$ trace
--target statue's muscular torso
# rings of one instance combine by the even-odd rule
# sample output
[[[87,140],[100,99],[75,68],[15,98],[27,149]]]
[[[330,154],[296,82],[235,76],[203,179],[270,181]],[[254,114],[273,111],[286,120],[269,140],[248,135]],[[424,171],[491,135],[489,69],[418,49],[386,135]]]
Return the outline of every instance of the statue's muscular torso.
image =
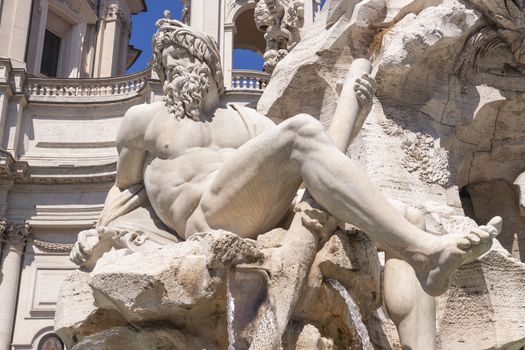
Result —
[[[119,161],[117,175],[117,186],[122,189],[143,181],[152,206],[161,220],[180,234],[184,234],[186,221],[196,208],[204,192],[225,161],[232,155],[233,151],[255,136],[254,131],[261,132],[275,125],[270,120],[253,112],[241,117],[239,113],[230,107],[217,109],[212,118],[206,118],[200,123],[187,118],[177,120],[168,112],[163,102],[158,102],[150,105],[142,105],[131,108],[125,115],[117,137],[117,145],[119,152]]]

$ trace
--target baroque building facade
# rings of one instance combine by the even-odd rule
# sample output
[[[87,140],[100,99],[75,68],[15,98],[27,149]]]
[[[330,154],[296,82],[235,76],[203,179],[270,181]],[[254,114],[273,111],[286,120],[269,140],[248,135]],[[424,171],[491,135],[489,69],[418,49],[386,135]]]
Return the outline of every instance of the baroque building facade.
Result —
[[[141,52],[129,44],[132,15],[147,10],[145,0],[0,0],[0,203],[1,256],[0,291],[0,350],[17,349],[64,349],[63,343],[53,334],[53,320],[59,288],[66,275],[76,268],[67,258],[79,231],[93,227],[104,204],[106,194],[114,181],[117,155],[114,140],[120,122],[127,109],[134,105],[155,101],[161,97],[161,85],[149,68],[131,75],[124,74]],[[213,36],[219,44],[227,89],[224,96],[225,102],[234,102],[255,106],[269,78],[268,73],[233,69],[233,50],[237,48],[248,49],[264,56],[276,41],[254,19],[258,4],[256,0],[185,0],[182,18],[192,26]],[[320,4],[313,0],[284,2],[284,10],[293,5],[303,23],[311,23]],[[280,21],[285,17],[282,5],[275,18],[275,24],[289,32]],[[290,42],[291,33],[281,45],[280,51]]]

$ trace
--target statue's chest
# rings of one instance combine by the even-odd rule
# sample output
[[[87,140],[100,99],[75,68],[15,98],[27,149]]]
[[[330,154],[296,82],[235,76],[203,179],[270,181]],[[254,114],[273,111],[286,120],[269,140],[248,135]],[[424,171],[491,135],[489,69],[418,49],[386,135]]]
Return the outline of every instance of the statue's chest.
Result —
[[[186,119],[181,120],[177,120],[170,116],[166,117],[161,116],[154,119],[146,129],[144,142],[146,150],[157,157],[166,159],[177,157],[189,149],[199,147],[205,147],[208,142],[209,135],[208,127],[202,123]]]
[[[177,157],[189,150],[193,148],[232,149],[238,148],[250,139],[250,134],[246,126],[236,114],[231,113],[226,113],[216,113],[213,119],[207,122],[194,121],[190,119],[186,119],[177,120],[168,114],[155,117],[147,128],[144,141],[146,150],[157,157],[166,159]]]

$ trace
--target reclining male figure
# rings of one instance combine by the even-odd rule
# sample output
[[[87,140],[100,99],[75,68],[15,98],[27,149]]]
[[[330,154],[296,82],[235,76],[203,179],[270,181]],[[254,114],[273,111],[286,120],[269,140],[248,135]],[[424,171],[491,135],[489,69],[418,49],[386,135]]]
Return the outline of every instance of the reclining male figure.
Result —
[[[300,186],[303,181],[315,201],[341,222],[350,223],[365,232],[393,257],[404,260],[413,267],[423,289],[430,295],[439,295],[447,289],[450,277],[459,266],[485,253],[498,233],[499,219],[464,234],[437,236],[425,232],[411,223],[385,200],[377,188],[357,165],[337,149],[319,121],[306,114],[296,115],[277,125],[255,111],[244,107],[219,107],[219,98],[224,88],[217,45],[208,35],[198,33],[178,21],[163,18],[156,24],[159,28],[154,37],[154,64],[164,87],[165,101],[131,107],[126,113],[117,136],[118,166],[115,184],[109,193],[106,203],[110,203],[128,188],[143,183],[149,200],[156,214],[163,223],[187,239],[198,233],[219,229],[230,231],[244,238],[254,238],[276,227],[286,214]],[[72,259],[80,265],[97,259],[103,252],[94,250],[96,237],[80,238],[72,253]],[[366,116],[370,110],[373,92],[373,81],[367,75],[355,85],[362,114]],[[104,209],[98,226],[109,226],[114,215]]]

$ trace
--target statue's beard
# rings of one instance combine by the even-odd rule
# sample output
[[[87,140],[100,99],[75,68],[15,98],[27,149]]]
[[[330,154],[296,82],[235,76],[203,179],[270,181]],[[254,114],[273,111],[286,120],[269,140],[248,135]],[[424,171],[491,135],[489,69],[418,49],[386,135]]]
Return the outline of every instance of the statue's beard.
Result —
[[[177,119],[181,119],[185,117],[198,121],[201,111],[202,103],[206,96],[210,85],[209,80],[210,70],[206,63],[196,63],[188,67],[176,66],[170,71],[164,84],[163,90],[164,94],[164,100],[169,111]]]

